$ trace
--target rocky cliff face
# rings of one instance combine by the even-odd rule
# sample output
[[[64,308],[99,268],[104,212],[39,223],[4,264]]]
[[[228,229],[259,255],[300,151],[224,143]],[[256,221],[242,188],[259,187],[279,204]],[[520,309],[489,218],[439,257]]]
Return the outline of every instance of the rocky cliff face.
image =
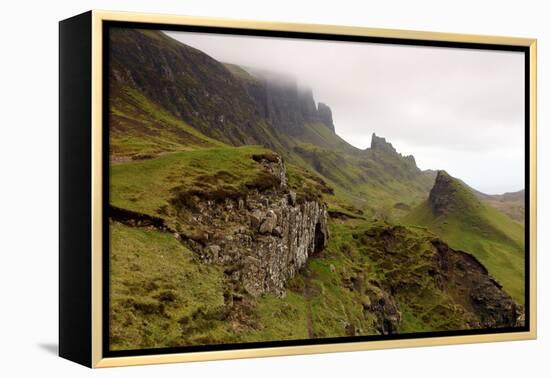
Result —
[[[425,319],[440,325],[444,329],[458,329],[515,327],[524,325],[524,311],[522,306],[518,304],[503,290],[501,285],[490,275],[485,267],[471,254],[452,248],[442,240],[428,235],[420,236],[401,226],[382,225],[374,227],[366,231],[363,237],[358,237],[358,242],[366,248],[365,252],[373,262],[388,270],[375,289],[367,293],[370,299],[364,310],[374,313],[377,319],[378,328],[381,333],[391,333],[400,329],[402,318],[400,307],[404,304],[410,316],[426,317],[426,311],[430,311],[430,317]],[[433,298],[440,298],[435,311],[433,307]]]
[[[318,106],[318,115],[320,122],[321,122],[327,126],[330,130],[334,132],[335,128],[333,122],[332,112],[329,106],[319,101]]]
[[[322,251],[328,241],[327,210],[325,205],[316,201],[298,201],[296,194],[288,189],[284,163],[277,154],[254,157],[276,185],[266,188],[255,188],[235,198],[226,198],[221,201],[203,199],[184,192],[177,194],[173,201],[181,223],[191,227],[178,231],[178,238],[189,245],[201,258],[205,263],[223,264],[228,278],[236,288],[241,287],[254,297],[267,292],[283,295],[286,281],[293,276],[306,262],[309,256]]]
[[[438,269],[433,275],[440,289],[451,293],[453,297],[475,316],[469,320],[469,326],[473,328],[491,328],[524,326],[524,309],[519,305],[507,294],[502,290],[502,286],[493,278],[489,274],[486,268],[471,254],[461,251],[451,249],[447,244],[440,240],[433,240],[432,244],[436,251],[435,262]]]
[[[334,131],[330,109],[325,105],[318,110],[311,89],[307,88],[300,88],[294,78],[263,72],[254,72],[256,80],[245,82],[244,84],[249,94],[257,104],[257,109],[260,109],[259,115],[266,120],[277,130],[287,135],[295,136],[303,134],[304,128],[304,124],[309,123],[322,122]]]
[[[244,78],[230,72],[226,66],[198,50],[170,38],[161,32],[144,30],[115,28],[110,32],[111,52],[110,58],[111,94],[114,96],[128,88],[136,89],[178,118],[192,125],[206,135],[233,145],[260,144],[274,148],[273,133],[265,133],[264,126],[271,127],[284,135],[295,136],[303,133],[305,123],[322,122],[333,128],[330,112],[326,107],[322,108],[320,117],[311,89],[299,87],[294,78],[263,72]]]
[[[264,121],[261,114],[258,110],[256,101],[247,94],[242,80],[229,72],[226,66],[200,51],[177,41],[158,31],[117,28],[113,28],[110,33],[111,48],[110,53],[110,91],[115,100],[120,93],[132,88],[142,93],[155,104],[165,109],[179,119],[183,120],[207,136],[233,145],[252,144],[262,144],[270,147],[274,142],[272,133],[267,133],[259,124]]]
[[[307,122],[314,122],[316,118],[316,114],[315,103],[311,91],[303,90],[299,89],[295,82],[279,82],[271,79],[267,79],[263,82],[265,90],[265,104],[266,114],[264,115],[277,130],[289,135],[300,135],[303,131],[303,125]]]

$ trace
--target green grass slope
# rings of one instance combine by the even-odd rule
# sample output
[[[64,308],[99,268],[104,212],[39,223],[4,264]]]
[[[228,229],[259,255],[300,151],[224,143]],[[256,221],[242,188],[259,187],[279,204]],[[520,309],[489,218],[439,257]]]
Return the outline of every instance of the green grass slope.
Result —
[[[199,50],[175,40],[159,31],[124,28],[114,28],[110,34],[110,63],[109,72],[113,98],[116,103],[117,88],[130,88],[138,92],[152,103],[157,105],[174,118],[183,121],[202,134],[231,145],[256,144],[263,144],[273,149],[279,148],[281,142],[258,112],[257,104],[245,89],[243,77],[236,76],[222,63],[217,61]],[[148,120],[155,123],[158,120],[154,117]]]
[[[472,316],[454,296],[439,285],[428,272],[437,269],[432,245],[433,235],[419,228],[397,227],[382,221],[367,220],[362,216],[344,210],[343,217],[330,218],[329,225],[331,238],[327,247],[321,254],[311,257],[301,272],[287,283],[286,295],[281,298],[268,293],[256,299],[244,295],[239,303],[228,303],[224,295],[232,287],[226,282],[223,265],[205,265],[169,232],[161,232],[148,227],[131,227],[115,222],[111,222],[111,317],[112,321],[111,334],[114,349],[143,348],[268,340],[300,339],[378,334],[382,332],[383,317],[389,314],[377,304],[388,300],[391,292],[401,317],[399,325],[393,332],[437,331],[468,328]],[[245,191],[251,184],[263,179],[262,170],[252,157],[258,154],[269,154],[270,150],[257,146],[190,149],[162,155],[157,158],[129,162],[111,166],[111,205],[162,218],[172,227],[193,233],[182,221],[171,217],[165,210],[174,194],[173,190],[180,187],[228,196]],[[335,191],[315,172],[293,164],[287,164],[289,186],[302,194],[308,194],[328,203],[331,208],[350,206],[346,197]]]
[[[393,226],[383,222],[371,222],[358,219],[331,221],[330,228],[332,237],[328,247],[322,254],[311,257],[300,273],[288,282],[285,297],[277,297],[269,293],[254,299],[244,294],[240,302],[227,302],[225,293],[229,290],[221,266],[202,264],[196,256],[170,234],[144,228],[129,227],[115,222],[111,224],[111,341],[113,350],[193,345],[302,339],[380,334],[389,310],[378,307],[381,303],[394,300],[400,319],[398,327],[391,332],[430,332],[470,328],[468,322],[475,318],[455,296],[440,285],[428,272],[435,268],[435,252],[431,246],[432,235],[419,229]]]
[[[512,192],[496,195],[488,195],[477,191],[473,191],[480,199],[488,204],[492,207],[507,215],[512,219],[522,224],[525,224],[525,190],[521,190],[516,192]]]
[[[220,63],[197,50],[174,41],[160,32],[119,30],[111,35],[114,48],[110,92],[110,152],[113,163],[110,172],[110,202],[113,206],[162,219],[170,228],[185,236],[200,233],[171,210],[172,202],[181,191],[207,200],[240,197],[244,191],[271,183],[254,156],[277,153],[285,159],[289,187],[300,195],[327,203],[331,213],[329,246],[321,253],[311,257],[301,272],[287,283],[286,295],[281,298],[268,294],[255,298],[231,291],[223,266],[201,263],[195,254],[172,234],[134,223],[132,227],[113,221],[111,225],[111,339],[114,349],[143,348],[252,341],[298,339],[376,334],[386,332],[381,320],[396,316],[398,307],[401,321],[395,332],[433,331],[468,328],[472,317],[456,293],[442,286],[431,275],[437,267],[432,233],[416,226],[426,227],[456,248],[475,254],[518,302],[523,302],[523,227],[480,201],[450,179],[434,192],[435,172],[419,170],[412,156],[402,156],[387,141],[374,135],[371,147],[363,151],[351,146],[323,124],[312,121],[303,125],[303,132],[289,136],[274,127],[258,104],[259,81],[239,66]],[[395,226],[390,223],[410,212],[403,222],[413,226]],[[433,196],[423,204],[432,187]]]
[[[427,196],[435,180],[435,171],[422,171],[418,169],[414,160],[411,156],[403,156],[382,138],[373,135],[373,142],[370,148],[363,151],[355,149],[345,142],[339,137],[324,126],[307,125],[305,134],[293,148],[293,155],[298,163],[305,165],[326,179],[345,200],[354,207],[369,216],[387,220],[394,220],[404,215],[413,207],[421,203]]]
[[[112,166],[110,174],[110,203],[115,206],[154,216],[163,215],[163,209],[174,195],[174,189],[184,187],[189,191],[199,191],[222,196],[230,196],[234,193],[241,193],[246,187],[262,181],[265,177],[262,167],[253,160],[254,155],[269,153],[266,149],[258,146],[205,148],[165,154],[156,158],[129,162]]]
[[[482,202],[464,185],[441,170],[429,198],[402,219],[402,223],[426,227],[449,243],[454,248],[461,249],[473,254],[486,266],[489,271],[503,286],[506,291],[519,303],[524,303],[524,227],[493,208]]]
[[[224,146],[223,143],[206,136],[172,114],[148,98],[135,88],[113,84],[111,88],[110,115],[109,119],[110,131],[110,158],[115,161],[123,159],[142,159],[155,156],[161,153],[200,147],[215,147]]]
[[[111,331],[115,350],[133,347],[151,347],[223,342],[240,342],[264,340],[303,339],[314,337],[333,337],[350,335],[350,325],[354,326],[354,334],[376,334],[373,318],[364,314],[362,293],[353,292],[342,286],[340,275],[352,270],[353,262],[340,260],[345,255],[338,248],[337,236],[326,254],[312,259],[304,271],[289,282],[287,294],[283,299],[267,293],[259,299],[247,298],[239,308],[223,306],[223,294],[228,286],[223,283],[223,269],[204,265],[171,234],[145,228],[129,227],[113,221],[111,225],[111,257],[113,281],[111,287],[113,324]],[[165,154],[156,158],[128,162],[112,166],[111,177],[110,203],[117,207],[162,218],[172,227],[192,233],[188,226],[173,218],[165,210],[174,195],[174,189],[181,187],[229,196],[233,193],[242,194],[250,185],[265,180],[261,166],[254,161],[253,156],[272,153],[259,145],[238,147],[205,148]],[[332,202],[334,196],[331,189],[321,177],[312,171],[298,165],[287,164],[289,186],[299,194]],[[207,290],[195,293],[187,300],[188,291],[198,287]],[[186,319],[193,319],[194,328],[185,329]],[[206,295],[202,304],[196,296]],[[208,275],[201,284],[200,274]],[[163,259],[159,264],[155,264],[155,259]],[[333,265],[341,267],[337,273]],[[330,229],[337,235],[338,229]]]
[[[222,321],[224,312],[224,297],[223,272],[219,267],[200,264],[196,261],[196,256],[175,239],[172,235],[152,230],[132,228],[114,222],[110,226],[111,247],[110,254],[110,287],[111,296],[110,307],[110,341],[112,350],[152,348],[222,342],[233,339],[229,323]],[[200,320],[192,324],[189,320],[194,317]]]
[[[201,148],[213,148],[231,145],[261,145],[278,153],[288,162],[317,173],[337,191],[347,197],[360,211],[390,220],[403,214],[404,209],[417,205],[426,195],[433,182],[433,177],[417,169],[414,161],[400,155],[393,149],[384,149],[386,142],[381,138],[373,138],[373,145],[365,152],[350,145],[315,117],[316,110],[312,95],[299,95],[295,85],[289,84],[288,88],[266,83],[267,78],[259,79],[239,66],[219,62],[198,50],[173,39],[162,33],[147,30],[117,29],[111,33],[110,100],[111,159],[116,162],[153,157],[169,152]],[[291,135],[284,132],[284,120],[290,121],[296,118],[303,119],[304,124],[293,126]]]

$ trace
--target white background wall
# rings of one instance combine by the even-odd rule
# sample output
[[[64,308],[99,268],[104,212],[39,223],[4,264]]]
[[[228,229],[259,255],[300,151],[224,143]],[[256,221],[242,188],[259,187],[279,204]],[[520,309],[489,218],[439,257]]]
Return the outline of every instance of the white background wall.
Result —
[[[550,219],[548,197],[544,195],[550,190],[548,163],[549,133],[546,128],[549,102],[550,30],[545,1],[440,1],[409,0],[397,1],[302,1],[292,0],[262,1],[228,0],[85,1],[57,2],[13,0],[3,2],[0,38],[0,88],[2,92],[0,131],[1,192],[0,201],[0,375],[5,377],[46,375],[74,377],[83,376],[182,377],[237,376],[241,377],[328,376],[363,376],[382,377],[405,376],[440,377],[501,377],[548,376],[550,345],[546,309],[549,282],[548,257]],[[156,366],[91,371],[56,357],[57,332],[58,160],[58,96],[58,28],[57,21],[92,8],[311,23],[323,23],[437,31],[534,37],[539,39],[539,262],[539,341],[392,350]]]

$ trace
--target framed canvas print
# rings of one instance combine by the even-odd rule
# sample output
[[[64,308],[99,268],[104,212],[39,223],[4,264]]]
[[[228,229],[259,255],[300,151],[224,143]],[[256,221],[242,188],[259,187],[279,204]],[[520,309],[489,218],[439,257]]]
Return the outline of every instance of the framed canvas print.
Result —
[[[528,339],[536,338],[535,242],[536,216],[536,43],[534,39],[466,35],[321,25],[292,24],[93,11],[60,22],[60,356],[87,366],[98,367],[415,346]]]

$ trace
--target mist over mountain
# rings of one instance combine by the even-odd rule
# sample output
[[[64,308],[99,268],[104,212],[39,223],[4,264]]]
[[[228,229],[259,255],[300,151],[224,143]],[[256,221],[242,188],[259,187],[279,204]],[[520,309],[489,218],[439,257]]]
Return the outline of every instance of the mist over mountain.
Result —
[[[497,198],[479,193],[442,171],[420,170],[413,155],[403,155],[384,137],[372,133],[369,148],[357,149],[338,135],[337,117],[330,104],[316,101],[315,93],[293,77],[222,62],[161,32],[120,28],[110,31],[109,97],[111,261],[113,272],[110,340],[115,349],[196,345],[487,328],[514,327],[524,324],[521,259],[524,226],[490,204],[494,201],[517,204],[517,194]]]
[[[421,169],[443,169],[464,180],[470,185],[483,192],[494,194],[521,189],[523,185],[524,151],[523,147],[524,127],[523,81],[524,61],[523,53],[470,49],[454,49],[420,46],[406,46],[391,44],[371,44],[286,38],[274,38],[183,32],[166,32],[172,37],[186,44],[197,48],[219,61],[234,63],[246,69],[272,71],[294,76],[300,84],[312,88],[316,99],[329,105],[332,110],[337,132],[341,137],[356,147],[363,149],[369,147],[372,131],[387,138],[402,152],[414,155]]]

